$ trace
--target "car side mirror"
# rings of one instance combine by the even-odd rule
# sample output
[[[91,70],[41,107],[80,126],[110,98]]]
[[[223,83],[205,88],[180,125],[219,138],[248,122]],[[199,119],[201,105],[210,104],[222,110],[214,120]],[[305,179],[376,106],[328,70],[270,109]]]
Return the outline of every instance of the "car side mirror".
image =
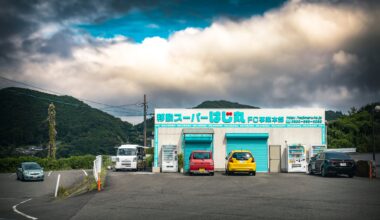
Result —
[[[225,157],[225,160],[229,159],[227,158],[229,157]]]
[[[44,167],[41,167],[42,170],[44,170]]]

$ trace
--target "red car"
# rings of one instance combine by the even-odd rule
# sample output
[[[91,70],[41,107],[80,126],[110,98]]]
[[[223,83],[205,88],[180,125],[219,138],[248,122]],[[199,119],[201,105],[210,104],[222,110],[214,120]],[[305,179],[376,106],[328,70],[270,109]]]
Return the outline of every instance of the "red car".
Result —
[[[205,174],[214,175],[214,162],[212,156],[212,152],[210,151],[193,151],[190,156],[190,175],[195,174]]]

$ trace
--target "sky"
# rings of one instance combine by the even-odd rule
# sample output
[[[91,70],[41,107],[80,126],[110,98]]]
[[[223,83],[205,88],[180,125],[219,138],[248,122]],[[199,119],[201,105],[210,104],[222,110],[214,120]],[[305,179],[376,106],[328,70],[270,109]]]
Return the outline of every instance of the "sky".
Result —
[[[63,1],[21,0],[2,0],[0,4],[0,77],[0,88],[23,85],[5,79],[24,83],[58,93],[117,106],[125,106],[120,109],[105,109],[121,116],[140,114],[143,94],[147,95],[150,113],[155,108],[187,108],[195,106],[206,100],[226,100],[266,108],[322,107],[328,109],[347,111],[351,106],[360,107],[368,103],[380,101],[380,24],[380,2],[368,0],[320,0],[266,1],[222,0],[202,1],[198,0],[150,1],[94,0],[90,1],[70,0]]]

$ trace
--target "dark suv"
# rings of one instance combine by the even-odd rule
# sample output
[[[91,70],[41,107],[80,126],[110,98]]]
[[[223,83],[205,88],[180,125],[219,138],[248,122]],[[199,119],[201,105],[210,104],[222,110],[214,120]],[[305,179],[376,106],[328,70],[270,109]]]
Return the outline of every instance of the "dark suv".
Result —
[[[308,170],[309,174],[313,174],[317,173],[322,175],[324,177],[330,174],[335,174],[333,175],[342,174],[346,174],[351,178],[354,176],[356,167],[355,161],[348,155],[344,153],[340,152],[322,152],[311,158],[308,166]]]

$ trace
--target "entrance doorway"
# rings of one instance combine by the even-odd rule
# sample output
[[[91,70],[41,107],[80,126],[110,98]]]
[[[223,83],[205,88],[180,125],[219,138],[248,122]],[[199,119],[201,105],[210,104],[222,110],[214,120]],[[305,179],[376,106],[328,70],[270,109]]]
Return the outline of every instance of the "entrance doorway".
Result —
[[[281,145],[270,145],[269,148],[269,171],[275,173],[276,173],[280,172],[281,168]]]

